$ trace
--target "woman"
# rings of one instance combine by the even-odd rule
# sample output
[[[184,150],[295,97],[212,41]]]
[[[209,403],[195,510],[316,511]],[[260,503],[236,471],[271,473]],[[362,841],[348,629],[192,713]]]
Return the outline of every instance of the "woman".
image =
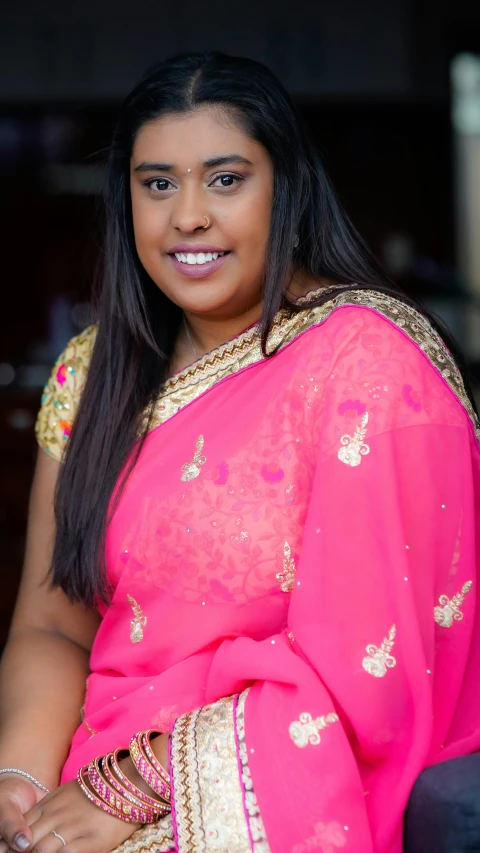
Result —
[[[97,323],[71,341],[53,369],[36,426],[41,449],[33,486],[25,570],[2,672],[0,763],[0,850],[81,853],[121,851],[335,851],[401,853],[403,812],[416,777],[426,766],[480,747],[479,664],[475,536],[479,424],[459,370],[437,331],[387,280],[344,215],[286,94],[266,68],[252,61],[213,53],[176,58],[154,68],[124,102],[112,145],[108,186],[105,273]]]

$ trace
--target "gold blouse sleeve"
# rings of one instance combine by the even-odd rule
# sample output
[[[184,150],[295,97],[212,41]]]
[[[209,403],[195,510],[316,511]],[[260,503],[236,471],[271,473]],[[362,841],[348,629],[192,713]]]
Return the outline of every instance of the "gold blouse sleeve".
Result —
[[[58,461],[62,460],[63,452],[70,434],[86,378],[97,331],[96,325],[92,325],[71,339],[55,363],[41,399],[41,405],[35,427],[36,438],[41,448]]]

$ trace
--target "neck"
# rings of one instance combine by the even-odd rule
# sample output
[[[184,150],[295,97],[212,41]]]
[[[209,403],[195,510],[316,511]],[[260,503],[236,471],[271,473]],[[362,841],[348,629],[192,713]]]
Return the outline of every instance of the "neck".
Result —
[[[196,356],[200,357],[237,336],[259,320],[262,312],[263,303],[261,299],[251,307],[236,313],[232,316],[214,317],[185,310],[184,314],[192,342],[196,352]],[[287,293],[291,299],[295,299],[312,290],[318,289],[321,284],[328,285],[329,281],[319,279],[307,274],[302,270],[296,270],[292,276],[287,289]],[[191,361],[191,343],[186,335],[186,351],[188,351],[187,364],[189,357]]]
[[[232,317],[214,318],[204,315],[199,315],[188,311],[184,312],[189,331],[196,351],[199,357],[234,338],[260,319],[262,308],[262,302]]]

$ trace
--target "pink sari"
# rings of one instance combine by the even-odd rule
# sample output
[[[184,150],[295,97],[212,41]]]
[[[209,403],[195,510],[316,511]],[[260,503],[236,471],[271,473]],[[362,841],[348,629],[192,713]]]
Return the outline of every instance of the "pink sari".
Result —
[[[428,324],[409,307],[373,292],[358,291],[337,295],[326,305],[278,320],[271,339],[283,345],[271,360],[261,359],[255,334],[249,331],[170,380],[157,408],[156,420],[118,506],[107,537],[107,562],[116,589],[93,646],[84,721],[74,738],[61,781],[72,779],[81,764],[127,742],[135,731],[150,727],[171,732],[171,769],[174,791],[174,816],[137,832],[118,850],[235,853],[304,853],[309,852],[402,853],[402,817],[414,782],[425,766],[480,749],[480,643],[475,532],[480,478],[478,426],[453,361]],[[74,341],[65,360],[76,362]]]

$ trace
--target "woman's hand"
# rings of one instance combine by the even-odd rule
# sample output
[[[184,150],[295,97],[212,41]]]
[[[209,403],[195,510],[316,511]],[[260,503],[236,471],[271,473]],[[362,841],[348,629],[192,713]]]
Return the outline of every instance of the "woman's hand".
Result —
[[[24,816],[26,812],[33,808],[45,795],[41,790],[37,788],[29,781],[18,775],[5,775],[0,776],[0,840],[0,853],[4,853],[9,847],[17,851],[24,851],[30,846],[32,835]]]
[[[32,806],[26,814],[24,819],[29,828],[28,837],[32,840],[35,853],[57,853],[62,850],[66,853],[109,853],[129,837],[140,825],[125,822],[109,815],[89,801],[80,788],[75,779],[57,789]],[[10,846],[0,847],[0,853],[10,852]],[[65,840],[66,846],[63,845],[62,839],[54,835],[53,830]],[[13,850],[22,850],[18,845]]]
[[[131,836],[141,825],[128,823],[109,815],[89,801],[75,780],[59,787],[48,795],[44,795],[29,783],[10,777],[3,784],[10,792],[10,799],[2,811],[3,801],[0,788],[0,822],[5,813],[3,839],[0,843],[0,853],[34,850],[39,853],[109,853]],[[169,735],[165,733],[152,740],[152,747],[157,758],[167,770],[168,767],[168,749]],[[120,762],[122,771],[143,791],[152,795],[152,791],[138,774],[131,760],[128,756]],[[18,834],[22,834],[29,843],[22,846],[18,844]],[[15,794],[14,786],[20,789],[26,788],[22,798]],[[64,848],[62,837],[67,844]],[[7,781],[13,783],[7,787]],[[61,838],[54,835],[54,830]]]

